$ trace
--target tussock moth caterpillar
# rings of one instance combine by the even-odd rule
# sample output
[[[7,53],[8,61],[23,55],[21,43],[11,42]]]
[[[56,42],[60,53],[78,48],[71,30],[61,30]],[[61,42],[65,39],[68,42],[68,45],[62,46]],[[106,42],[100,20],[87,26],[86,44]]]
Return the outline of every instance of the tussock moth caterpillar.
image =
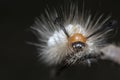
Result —
[[[50,65],[57,65],[62,63],[67,64],[73,64],[77,63],[86,62],[89,64],[96,59],[101,56],[101,48],[105,47],[107,44],[106,40],[109,34],[113,29],[104,26],[110,18],[110,16],[109,16],[105,18],[103,14],[99,15],[93,15],[88,12],[84,10],[82,12],[79,9],[78,5],[70,3],[69,4],[65,6],[58,9],[50,10],[45,10],[45,14],[43,15],[35,21],[35,25],[33,27],[32,25],[33,32],[34,30],[37,34],[38,38],[40,42],[38,49],[42,60],[47,64]]]

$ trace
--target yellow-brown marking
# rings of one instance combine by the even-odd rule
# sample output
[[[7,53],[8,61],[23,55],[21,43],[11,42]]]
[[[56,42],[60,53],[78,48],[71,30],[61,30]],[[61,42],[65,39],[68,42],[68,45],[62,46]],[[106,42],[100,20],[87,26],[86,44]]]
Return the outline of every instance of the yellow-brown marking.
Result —
[[[74,34],[70,37],[68,39],[69,44],[80,41],[80,42],[85,43],[86,43],[86,39],[83,35],[79,33],[76,33]]]

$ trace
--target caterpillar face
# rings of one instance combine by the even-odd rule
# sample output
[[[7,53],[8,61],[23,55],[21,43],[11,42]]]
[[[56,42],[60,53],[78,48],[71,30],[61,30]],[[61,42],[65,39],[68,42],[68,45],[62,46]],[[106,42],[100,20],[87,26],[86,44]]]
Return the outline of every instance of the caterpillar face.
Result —
[[[79,33],[77,33],[73,34],[70,38],[68,38],[69,47],[70,47],[76,52],[83,51],[86,45],[86,39],[83,35]]]
[[[35,25],[31,28],[36,32],[37,32],[38,39],[40,40],[40,44],[37,44],[41,47],[38,47],[38,51],[42,60],[43,61],[49,65],[53,65],[60,64],[63,62],[67,63],[68,64],[74,64],[74,63],[83,61],[83,59],[89,61],[87,60],[91,60],[88,58],[95,58],[95,56],[100,54],[100,50],[104,45],[105,47],[107,37],[105,36],[113,29],[106,29],[104,26],[104,25],[110,17],[102,18],[103,15],[95,16],[91,16],[91,14],[86,12],[79,12],[79,7],[73,4],[71,4],[66,7],[61,8],[61,10],[47,11],[46,9],[46,14],[42,15],[40,18],[35,21]],[[92,55],[94,57],[88,57]]]

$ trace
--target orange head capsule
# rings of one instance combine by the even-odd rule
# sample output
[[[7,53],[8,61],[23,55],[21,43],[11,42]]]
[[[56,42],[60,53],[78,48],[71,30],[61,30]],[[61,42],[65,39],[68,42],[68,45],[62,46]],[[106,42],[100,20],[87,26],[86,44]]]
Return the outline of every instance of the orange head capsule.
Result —
[[[86,39],[83,35],[79,33],[77,33],[73,34],[70,38],[69,36],[68,41],[69,47],[70,47],[76,52],[82,51],[84,48],[86,44]]]

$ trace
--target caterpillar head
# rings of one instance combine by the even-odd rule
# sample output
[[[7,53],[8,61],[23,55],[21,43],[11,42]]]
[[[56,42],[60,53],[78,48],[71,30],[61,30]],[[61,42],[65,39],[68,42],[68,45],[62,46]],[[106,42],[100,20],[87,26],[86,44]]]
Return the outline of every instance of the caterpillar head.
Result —
[[[76,33],[74,34],[70,37],[68,38],[68,42],[70,49],[71,47],[73,51],[74,50],[76,52],[83,51],[86,46],[86,39],[82,34]]]

